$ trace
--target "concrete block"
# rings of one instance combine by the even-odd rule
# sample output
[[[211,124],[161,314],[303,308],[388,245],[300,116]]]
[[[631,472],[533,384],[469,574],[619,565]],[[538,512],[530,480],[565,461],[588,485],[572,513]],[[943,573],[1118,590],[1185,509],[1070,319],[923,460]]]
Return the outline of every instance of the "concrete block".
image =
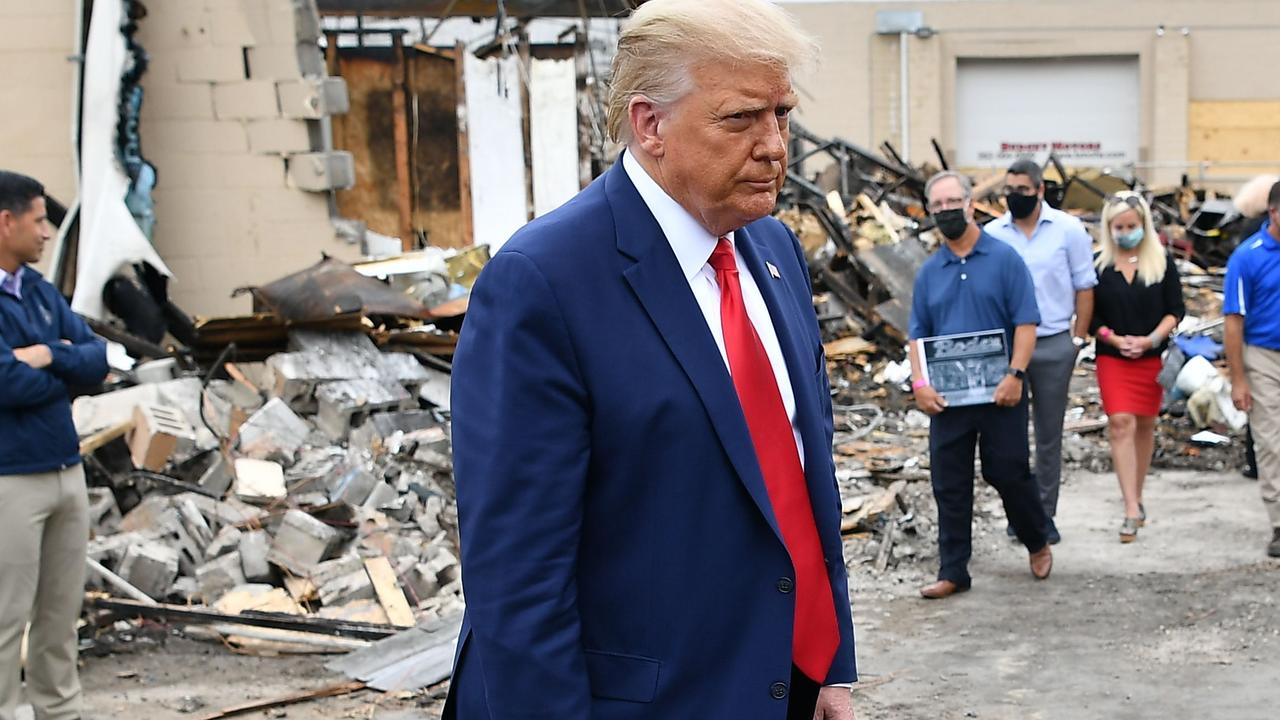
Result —
[[[214,533],[197,506],[188,494],[173,500],[173,507],[177,511],[181,525],[197,545],[203,555],[205,548],[213,541]]]
[[[348,189],[355,186],[355,172],[354,159],[351,153],[344,151],[334,151],[301,154],[290,156],[287,165],[287,177],[293,187],[303,190],[317,192],[339,189]]]
[[[231,462],[223,453],[218,452],[214,461],[198,481],[198,485],[215,497],[220,499],[225,496],[234,481],[233,466]]]
[[[197,568],[195,575],[202,595],[206,603],[211,603],[233,588],[245,584],[246,580],[241,567],[241,558],[238,550],[209,561]]]
[[[407,433],[435,427],[438,423],[431,412],[419,409],[402,411],[384,412],[372,414],[365,423],[351,432],[349,438],[349,446],[372,451],[384,448],[384,439],[389,438],[397,433]]]
[[[310,135],[305,121],[288,119],[249,120],[247,127],[250,150],[258,154],[284,154],[307,153],[312,150]]]
[[[274,82],[265,80],[247,80],[230,83],[218,83],[213,86],[213,99],[215,115],[220,120],[275,118],[280,117],[280,109]]]
[[[275,534],[269,555],[269,561],[297,575],[307,575],[322,561],[326,558],[338,538],[338,531],[306,513],[292,508],[284,516]]]
[[[404,409],[410,401],[410,396],[402,386],[369,379],[355,379],[324,383],[318,386],[315,392],[318,408],[315,424],[335,442],[346,437],[352,428],[361,425],[370,413],[388,410]]]
[[[169,166],[168,157],[177,154],[200,156],[209,155],[240,154],[249,152],[249,144],[246,131],[240,123],[210,119],[194,120],[172,119],[156,119],[143,124],[141,128],[142,142],[149,152],[156,152],[161,158],[160,167]]]
[[[410,593],[410,602],[416,605],[437,595],[440,589],[440,584],[437,577],[437,571],[425,563],[417,563],[408,573],[406,577],[406,591]]]
[[[239,449],[245,456],[257,459],[278,459],[291,464],[298,450],[306,441],[311,429],[309,425],[295,414],[280,398],[273,398],[243,424],[239,432]]]
[[[151,598],[159,600],[164,598],[178,574],[179,554],[177,550],[162,543],[154,541],[148,541],[131,546],[126,552],[116,573]]]
[[[379,483],[376,477],[362,468],[354,468],[340,475],[329,492],[328,498],[331,503],[344,503],[354,506],[362,505],[369,497]]]
[[[248,48],[244,52],[247,60],[249,78],[264,80],[284,80],[301,78],[303,75],[297,46],[293,44],[274,44]]]
[[[244,80],[248,77],[246,73],[245,52],[241,47],[210,47],[183,49],[176,53],[177,80],[184,82],[228,82]]]
[[[320,78],[310,78],[293,81],[277,82],[276,87],[280,110],[284,117],[298,119],[320,119],[326,116],[344,114],[350,110],[350,100],[346,82],[343,78],[327,76]]]
[[[196,440],[194,430],[181,411],[169,407],[148,404],[136,406],[134,413],[134,427],[128,438],[133,463],[136,468],[158,472],[162,470],[180,453],[188,453],[194,448]]]
[[[226,526],[220,531],[205,549],[205,558],[216,558],[239,549],[243,537],[245,533],[233,526]]]
[[[212,84],[205,82],[178,82],[174,80],[164,81],[156,79],[152,74],[143,75],[144,100],[141,110],[142,127],[146,127],[147,121],[160,119],[175,120],[215,120],[212,97]]]
[[[244,10],[244,3],[236,2],[210,3],[208,18],[208,24],[212,41],[215,46],[240,48],[255,46],[259,41],[259,37],[265,34],[265,29],[259,29],[255,32],[251,18]]]
[[[363,504],[363,507],[375,510],[378,510],[393,502],[399,497],[399,493],[391,486],[384,482],[377,482],[374,486],[371,492]]]
[[[271,543],[271,538],[265,530],[256,530],[241,534],[239,549],[242,570],[246,579],[251,582],[265,582],[270,580],[272,574],[268,559]]]
[[[248,458],[237,458],[234,464],[235,472],[234,491],[236,496],[246,502],[263,504],[282,499],[287,495],[283,466],[273,461]]]
[[[160,495],[148,495],[125,515],[120,522],[120,529],[124,532],[168,532],[178,522],[177,511],[173,509],[171,498]]]
[[[119,567],[127,551],[133,546],[155,539],[156,533],[128,532],[124,532],[113,535],[96,536],[89,540],[87,547],[87,556],[104,565]]]
[[[357,600],[376,599],[376,594],[372,583],[365,569],[363,566],[355,570],[332,579],[318,586],[318,591],[321,602],[326,606],[342,605]]]

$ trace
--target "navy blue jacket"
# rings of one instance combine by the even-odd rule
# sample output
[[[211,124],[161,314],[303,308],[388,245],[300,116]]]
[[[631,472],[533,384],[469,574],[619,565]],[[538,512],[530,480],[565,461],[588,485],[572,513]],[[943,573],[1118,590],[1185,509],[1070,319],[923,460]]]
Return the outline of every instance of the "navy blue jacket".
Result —
[[[21,300],[0,290],[0,475],[32,474],[53,471],[78,464],[80,460],[78,438],[73,422],[68,388],[100,384],[108,372],[105,345],[69,307],[60,293],[32,268],[26,267],[22,272]],[[12,349],[44,343],[51,349],[53,365],[42,369],[34,369],[14,357]]]
[[[484,269],[475,287],[455,358],[452,386],[453,435],[466,612],[449,704],[459,720],[622,720],[696,718],[785,719],[785,685],[791,677],[794,594],[786,581],[795,575],[779,531],[733,382],[672,249],[620,163],[575,198],[517,233]],[[770,310],[795,394],[806,476],[841,629],[841,642],[826,684],[855,681],[853,629],[840,533],[840,504],[831,454],[832,418],[827,376],[805,262],[795,237],[780,222],[767,217],[736,232],[736,243]]]

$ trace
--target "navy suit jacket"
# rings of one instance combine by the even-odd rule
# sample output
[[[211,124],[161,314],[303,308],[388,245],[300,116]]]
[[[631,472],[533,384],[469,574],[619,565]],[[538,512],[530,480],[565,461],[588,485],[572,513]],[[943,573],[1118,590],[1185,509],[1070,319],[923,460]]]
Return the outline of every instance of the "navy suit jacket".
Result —
[[[522,718],[585,720],[720,718],[785,719],[787,700],[773,697],[790,678],[794,595],[784,580],[795,576],[775,520],[733,382],[669,243],[619,163],[566,205],[524,227],[492,259],[476,283],[455,357],[452,390],[453,433],[466,613],[446,716],[472,720]],[[839,527],[842,513],[831,454],[832,417],[826,370],[804,257],[793,234],[773,218],[764,218],[736,232],[735,241],[769,308],[794,390],[808,483],[841,627],[841,642],[826,683],[855,681],[853,630]],[[765,262],[781,271],[775,280]]]

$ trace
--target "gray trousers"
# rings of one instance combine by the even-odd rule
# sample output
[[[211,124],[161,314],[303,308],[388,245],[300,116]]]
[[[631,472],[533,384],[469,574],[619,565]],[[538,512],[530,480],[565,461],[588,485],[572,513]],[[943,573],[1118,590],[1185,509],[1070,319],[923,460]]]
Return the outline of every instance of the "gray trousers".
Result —
[[[1035,441],[1034,474],[1046,515],[1051,519],[1055,516],[1058,503],[1061,475],[1063,426],[1070,382],[1077,354],[1069,331],[1054,335],[1038,338],[1027,372],[1030,389]]]
[[[29,475],[0,475],[0,720],[14,720],[21,693],[20,646],[25,626],[30,623],[26,669],[26,693],[38,720],[71,720],[82,716],[81,690],[77,670],[77,621],[82,605],[86,567],[85,555],[89,532],[88,505],[83,469],[79,465],[59,471]]]
[[[1280,352],[1246,344],[1243,357],[1253,401],[1250,419],[1254,439],[1260,492],[1271,523],[1274,528],[1280,529]]]

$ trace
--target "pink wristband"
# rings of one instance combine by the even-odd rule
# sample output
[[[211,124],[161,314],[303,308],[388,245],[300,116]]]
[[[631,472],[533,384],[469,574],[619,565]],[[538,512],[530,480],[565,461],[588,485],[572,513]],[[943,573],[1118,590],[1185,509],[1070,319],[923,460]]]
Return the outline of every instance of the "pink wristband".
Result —
[[[1104,340],[1108,338],[1112,335],[1112,330],[1108,327],[1103,327],[1097,333],[1098,337]]]
[[[912,383],[912,389],[917,390],[923,387],[929,386],[930,384],[928,380],[923,378],[917,380]]]

